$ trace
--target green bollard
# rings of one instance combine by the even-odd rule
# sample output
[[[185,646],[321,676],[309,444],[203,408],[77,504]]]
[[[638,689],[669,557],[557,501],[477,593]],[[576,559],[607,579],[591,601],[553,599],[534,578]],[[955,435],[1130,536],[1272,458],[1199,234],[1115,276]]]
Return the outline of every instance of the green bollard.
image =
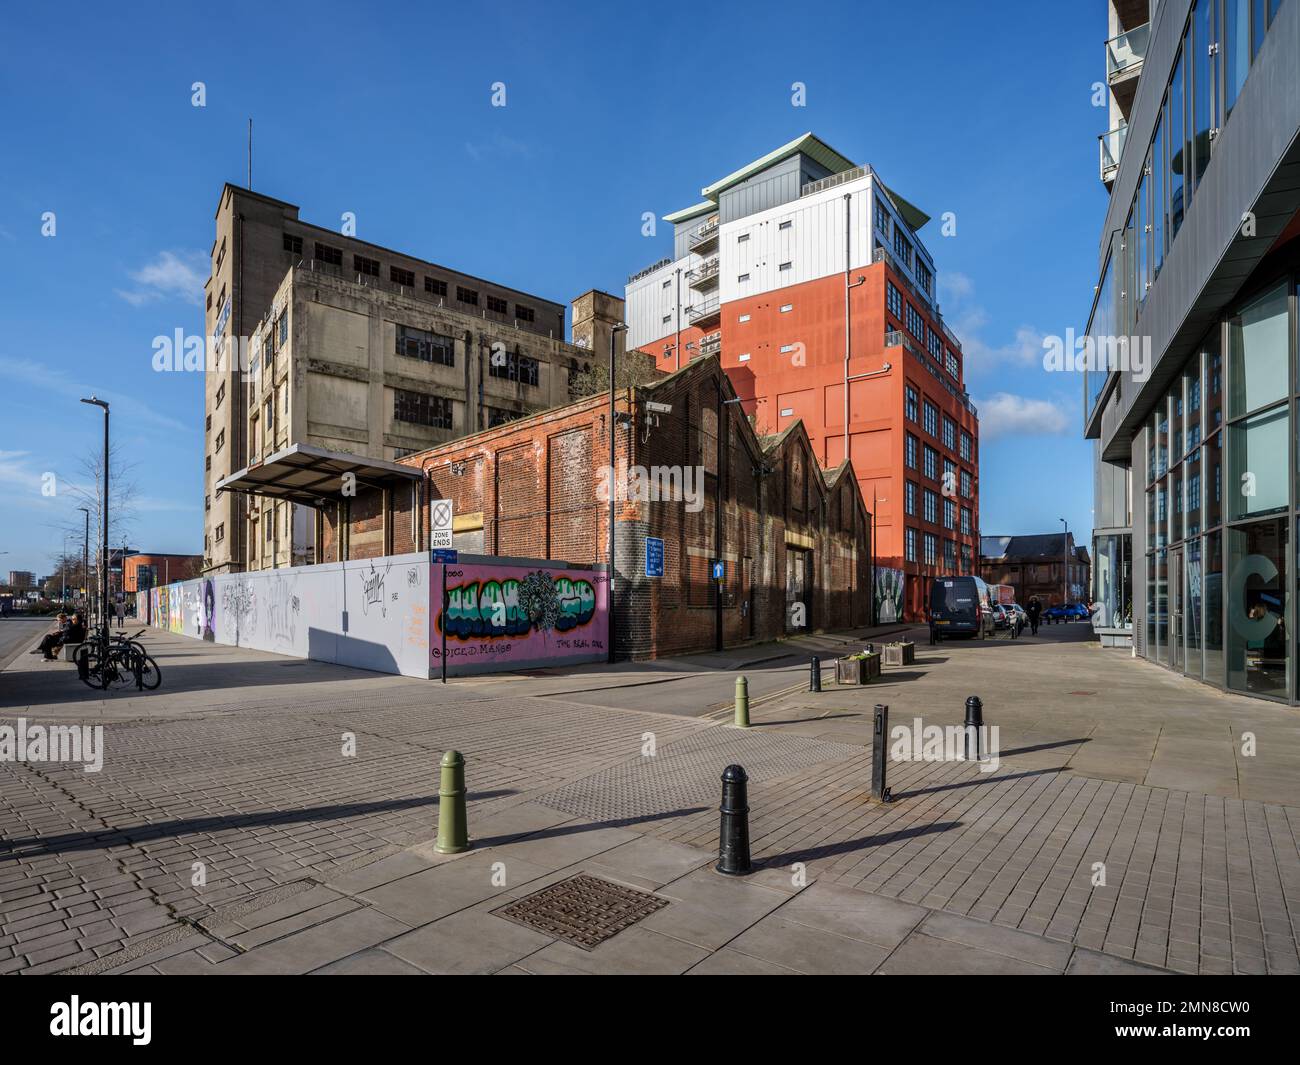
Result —
[[[741,728],[750,728],[749,713],[749,703],[747,678],[743,676],[738,676],[735,683],[735,704],[734,727]]]
[[[435,852],[449,854],[463,852],[469,848],[466,811],[466,795],[464,775],[464,759],[460,752],[454,750],[446,752],[441,761],[441,774],[439,798],[438,832]]]

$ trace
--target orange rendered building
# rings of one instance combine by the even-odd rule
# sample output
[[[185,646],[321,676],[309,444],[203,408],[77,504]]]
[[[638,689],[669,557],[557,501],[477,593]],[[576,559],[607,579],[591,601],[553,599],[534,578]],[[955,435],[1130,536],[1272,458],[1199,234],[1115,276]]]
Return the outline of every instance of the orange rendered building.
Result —
[[[718,356],[760,434],[777,434],[801,420],[824,468],[834,468],[845,459],[846,382],[849,455],[873,519],[876,616],[880,622],[924,619],[930,580],[939,575],[978,573],[978,417],[964,389],[961,343],[944,323],[935,296],[935,266],[917,233],[929,218],[886,186],[871,167],[856,166],[810,133],[703,189],[703,202],[665,217],[674,227],[674,256],[630,278],[626,291],[629,345],[653,355],[660,369],[671,371],[698,357]]]

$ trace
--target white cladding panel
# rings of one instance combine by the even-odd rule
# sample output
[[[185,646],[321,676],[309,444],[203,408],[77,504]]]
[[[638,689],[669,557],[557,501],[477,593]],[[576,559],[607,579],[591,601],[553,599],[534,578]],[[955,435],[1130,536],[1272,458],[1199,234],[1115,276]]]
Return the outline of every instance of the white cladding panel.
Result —
[[[700,256],[692,254],[665,265],[625,287],[625,319],[628,325],[627,347],[636,348],[664,337],[677,330],[678,312],[677,292],[680,287],[680,306],[681,326],[684,330],[689,324],[685,309],[700,296],[689,288],[686,274],[701,261]],[[681,269],[680,286],[676,274]]]

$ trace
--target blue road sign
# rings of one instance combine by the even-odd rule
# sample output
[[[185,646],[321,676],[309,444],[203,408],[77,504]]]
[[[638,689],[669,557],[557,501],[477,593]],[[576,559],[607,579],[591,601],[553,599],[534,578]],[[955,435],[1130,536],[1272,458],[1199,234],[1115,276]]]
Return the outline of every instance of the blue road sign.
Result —
[[[436,564],[456,564],[458,561],[458,551],[449,549],[434,549],[432,552],[432,562]]]
[[[725,561],[717,560],[712,562],[712,577],[716,580],[721,580],[725,578]]]
[[[646,537],[645,573],[646,577],[664,577],[664,542],[662,538]]]

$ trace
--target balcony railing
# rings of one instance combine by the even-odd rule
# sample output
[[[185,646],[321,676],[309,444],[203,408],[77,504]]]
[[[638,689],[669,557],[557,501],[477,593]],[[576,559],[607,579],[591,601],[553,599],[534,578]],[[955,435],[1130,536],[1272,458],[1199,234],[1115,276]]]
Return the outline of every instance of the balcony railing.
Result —
[[[897,330],[888,330],[885,335],[885,348],[901,347],[916,358],[939,384],[966,410],[974,416],[978,417],[978,411],[965,392],[958,388],[945,378],[942,370],[929,359],[919,346],[912,341],[907,335]]]
[[[699,324],[711,318],[720,317],[720,300],[716,296],[697,305],[691,305],[686,308],[688,320],[693,324]]]
[[[721,345],[721,330],[702,336],[699,342],[699,348],[700,354],[706,356],[716,354],[720,351]]]
[[[1135,70],[1143,63],[1149,42],[1150,34],[1150,24],[1148,23],[1117,35],[1106,42],[1108,80],[1113,80]]]
[[[715,255],[688,273],[688,283],[689,287],[701,290],[711,288],[717,285],[721,259]]]
[[[710,245],[716,243],[720,227],[718,215],[714,215],[699,226],[691,233],[688,239],[688,249],[694,252],[701,253]]]
[[[1112,182],[1119,167],[1126,139],[1127,125],[1125,124],[1099,136],[1100,161],[1099,159],[1101,181],[1108,184]]]
[[[872,172],[869,166],[858,167],[811,182],[801,186],[800,197],[811,195],[831,187],[861,178]]]

